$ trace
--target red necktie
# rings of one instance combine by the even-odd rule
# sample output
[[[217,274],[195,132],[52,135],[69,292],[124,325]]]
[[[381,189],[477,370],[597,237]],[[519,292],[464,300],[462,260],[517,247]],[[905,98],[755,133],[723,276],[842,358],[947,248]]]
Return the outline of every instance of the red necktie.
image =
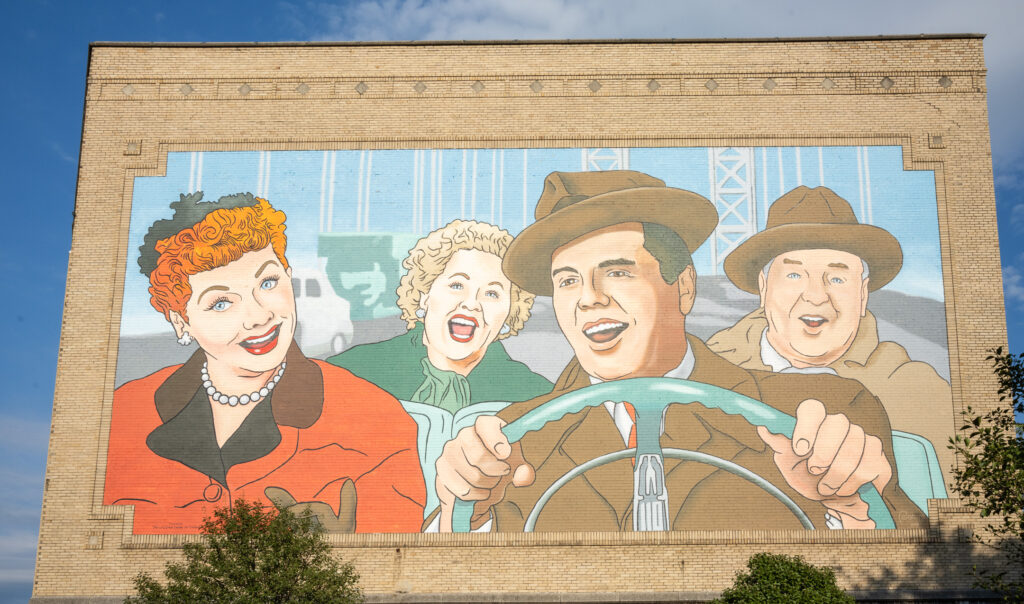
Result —
[[[635,408],[628,402],[623,403],[626,411],[633,423],[631,427],[628,439],[627,448],[636,448],[636,421]]]
[[[627,448],[636,448],[636,420],[635,409],[633,405],[627,402],[623,402],[624,407],[632,422],[628,439]],[[631,464],[635,467],[635,455],[631,460]]]

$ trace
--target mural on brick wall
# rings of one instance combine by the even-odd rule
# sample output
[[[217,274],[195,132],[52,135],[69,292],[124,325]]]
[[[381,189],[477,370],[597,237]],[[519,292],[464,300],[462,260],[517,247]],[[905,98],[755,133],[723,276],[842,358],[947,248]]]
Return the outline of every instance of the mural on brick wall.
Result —
[[[330,532],[924,528],[929,498],[945,498],[944,477],[953,461],[944,445],[953,428],[935,180],[930,171],[905,171],[900,147],[696,148],[312,151],[169,153],[166,176],[135,179],[103,503],[133,506],[135,534],[195,533],[212,510],[243,497],[313,515]]]

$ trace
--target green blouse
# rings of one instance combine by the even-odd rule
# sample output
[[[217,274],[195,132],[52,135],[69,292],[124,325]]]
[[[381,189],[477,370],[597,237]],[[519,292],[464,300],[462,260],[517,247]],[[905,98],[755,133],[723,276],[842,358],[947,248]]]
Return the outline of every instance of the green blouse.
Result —
[[[468,376],[464,377],[454,372],[437,369],[428,361],[426,348],[422,342],[423,326],[419,324],[408,332],[385,341],[356,346],[326,360],[331,363],[349,370],[354,374],[375,384],[399,399],[426,403],[454,412],[470,404],[487,401],[523,401],[550,392],[553,386],[547,379],[531,371],[525,364],[511,359],[500,342],[491,343],[483,358]]]

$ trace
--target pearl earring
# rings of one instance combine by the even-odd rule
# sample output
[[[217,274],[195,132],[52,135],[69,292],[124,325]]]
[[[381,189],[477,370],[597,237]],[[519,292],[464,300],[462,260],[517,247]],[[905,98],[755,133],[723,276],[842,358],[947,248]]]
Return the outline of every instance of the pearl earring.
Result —
[[[503,324],[499,332],[500,335],[506,335],[510,333],[511,329],[509,325],[507,324]]]
[[[426,313],[425,309],[420,308],[415,311],[416,318],[417,317],[421,319],[425,317]]]
[[[188,346],[192,343],[193,339],[191,335],[187,331],[183,331],[182,336],[176,339],[178,343],[183,346]]]

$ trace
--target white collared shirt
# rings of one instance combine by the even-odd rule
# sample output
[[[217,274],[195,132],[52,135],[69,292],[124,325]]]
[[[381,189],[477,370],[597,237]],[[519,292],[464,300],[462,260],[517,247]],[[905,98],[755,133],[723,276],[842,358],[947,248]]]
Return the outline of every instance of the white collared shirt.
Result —
[[[630,416],[623,402],[606,401],[602,404],[611,416],[626,446],[629,444],[629,435],[635,422]],[[695,358],[691,346],[688,345],[683,359],[679,365],[664,375],[665,378],[688,379],[695,368]],[[596,384],[605,381],[590,375],[591,384]],[[663,414],[661,429],[663,435],[665,427]]]
[[[762,363],[771,368],[772,372],[781,373],[818,374],[824,374],[837,375],[836,371],[829,367],[813,367],[799,368],[795,367],[770,344],[767,338],[768,327],[766,327],[762,333],[760,340],[760,355]]]

